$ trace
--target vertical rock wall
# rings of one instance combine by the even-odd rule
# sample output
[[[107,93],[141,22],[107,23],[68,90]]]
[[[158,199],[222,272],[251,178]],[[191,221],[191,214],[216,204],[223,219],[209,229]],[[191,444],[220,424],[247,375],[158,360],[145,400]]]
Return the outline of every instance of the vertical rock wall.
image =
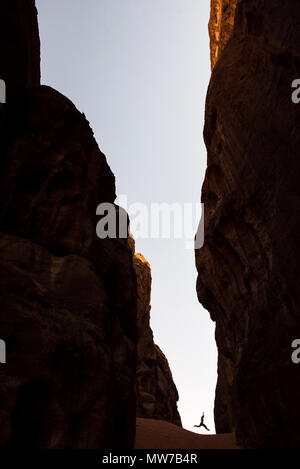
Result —
[[[223,2],[213,0],[211,26],[213,71],[207,97],[204,135],[208,153],[208,164],[202,195],[205,206],[205,245],[196,254],[198,273],[197,291],[199,299],[216,323],[216,339],[219,351],[218,378],[215,411],[217,431],[237,431],[238,443],[247,448],[284,448],[300,447],[300,409],[298,392],[300,387],[300,367],[291,362],[291,342],[299,337],[300,309],[299,270],[300,196],[299,185],[300,107],[291,102],[291,82],[300,76],[300,3],[296,0],[241,0],[238,5],[232,35],[222,53],[218,52],[215,37],[222,38],[222,30],[212,29],[213,24],[222,24],[222,18],[216,22],[215,17]]]
[[[134,442],[136,406],[135,397],[136,346],[136,308],[137,302],[136,279],[131,252],[125,239],[111,239],[101,240],[96,237],[96,208],[100,202],[115,202],[115,181],[105,157],[98,148],[88,123],[69,100],[54,90],[39,84],[39,38],[34,1],[10,0],[1,3],[1,17],[3,24],[0,37],[1,55],[0,78],[6,80],[8,99],[0,108],[1,153],[0,208],[0,338],[7,343],[7,363],[0,366],[0,448],[95,448],[132,447]]]

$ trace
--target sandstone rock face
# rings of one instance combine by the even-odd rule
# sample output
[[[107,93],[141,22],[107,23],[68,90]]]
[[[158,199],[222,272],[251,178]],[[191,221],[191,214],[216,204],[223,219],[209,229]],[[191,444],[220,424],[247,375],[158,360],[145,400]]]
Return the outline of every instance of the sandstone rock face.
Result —
[[[223,50],[228,41],[231,36],[234,24],[235,13],[237,4],[239,0],[211,0],[211,12],[209,24],[210,45],[211,61],[212,70],[213,69]]]
[[[93,448],[132,447],[134,443],[136,410],[135,393],[136,352],[137,342],[136,316],[137,300],[136,278],[130,249],[126,239],[99,239],[96,235],[96,208],[100,202],[115,202],[115,180],[104,156],[99,149],[87,121],[68,99],[50,88],[39,86],[39,53],[36,23],[36,14],[33,2],[18,0],[4,3],[1,13],[10,19],[15,28],[9,35],[9,51],[22,45],[22,51],[29,49],[22,62],[18,55],[11,57],[12,70],[19,70],[19,77],[12,75],[7,64],[7,89],[16,90],[10,101],[1,107],[1,130],[3,137],[0,144],[1,160],[0,205],[0,338],[5,340],[7,348],[7,363],[0,366],[0,448]]]
[[[300,216],[299,172],[300,108],[291,101],[291,82],[300,76],[300,4],[295,0],[283,2],[279,0],[241,0],[238,5],[232,35],[214,68],[208,92],[204,135],[208,153],[208,164],[202,196],[205,207],[205,245],[196,254],[198,273],[197,291],[199,299],[216,323],[216,337],[219,353],[219,376],[217,388],[215,412],[217,431],[236,430],[239,444],[247,448],[285,448],[299,447],[300,441],[299,422],[300,410],[298,391],[300,386],[300,367],[291,362],[292,340],[299,338],[300,304],[299,276],[300,256],[299,248]]]
[[[138,298],[137,317],[138,339],[138,357],[136,379],[137,403],[137,417],[164,420],[175,424],[181,426],[181,420],[177,408],[178,394],[167,359],[158,346],[154,343],[152,331],[150,327],[151,291],[151,271],[150,266],[142,254],[134,253],[134,265],[137,277],[137,286]]]

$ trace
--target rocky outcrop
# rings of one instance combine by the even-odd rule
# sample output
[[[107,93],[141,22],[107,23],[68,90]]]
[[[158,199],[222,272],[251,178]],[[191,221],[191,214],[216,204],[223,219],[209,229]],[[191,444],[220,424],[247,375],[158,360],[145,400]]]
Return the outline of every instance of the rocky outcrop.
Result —
[[[158,346],[154,344],[153,333],[150,327],[151,291],[151,270],[149,264],[142,254],[138,253],[134,253],[134,242],[131,237],[130,243],[134,254],[134,266],[137,277],[137,291],[138,295],[137,318],[138,340],[137,356],[138,354],[136,381],[137,405],[137,417],[163,420],[181,426],[181,419],[177,408],[178,394],[167,359]]]
[[[291,101],[291,82],[300,76],[300,4],[295,0],[283,1],[279,0],[241,0],[238,5],[231,37],[221,55],[213,50],[213,58],[220,55],[213,71],[207,97],[204,137],[208,152],[208,165],[202,195],[205,206],[205,247],[195,252],[198,272],[197,290],[199,299],[216,323],[216,339],[219,351],[218,374],[215,414],[217,431],[236,431],[239,444],[247,448],[286,448],[299,447],[300,441],[299,421],[300,411],[298,392],[300,385],[299,367],[291,362],[292,341],[299,337],[300,305],[299,274],[300,256],[299,249],[300,215],[299,170],[300,108]],[[217,0],[213,2],[213,14],[221,3]]]
[[[0,73],[0,78],[6,82],[7,86],[7,95],[8,101],[13,98],[18,100],[21,93],[40,84],[40,43],[38,31],[37,14],[34,0],[1,0],[1,25],[0,46],[1,50]]]
[[[39,86],[39,43],[34,2],[22,0],[10,1],[2,4],[1,17],[7,20],[1,35],[1,43],[6,59],[1,61],[1,78],[5,78],[10,99],[1,108],[1,124],[0,243],[0,293],[1,299],[0,322],[0,338],[7,342],[6,364],[0,366],[0,448],[97,448],[132,447],[134,442],[135,425],[136,317],[137,298],[136,279],[131,252],[126,239],[99,239],[96,235],[96,208],[100,202],[115,202],[115,181],[105,157],[98,148],[88,123],[69,100],[49,87]]]

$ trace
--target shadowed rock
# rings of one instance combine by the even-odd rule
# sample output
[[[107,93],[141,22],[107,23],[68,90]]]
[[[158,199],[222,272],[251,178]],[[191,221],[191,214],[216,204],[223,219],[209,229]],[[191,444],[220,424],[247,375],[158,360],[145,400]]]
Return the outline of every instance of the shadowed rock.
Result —
[[[256,448],[300,447],[299,423],[300,409],[298,394],[300,383],[299,369],[291,361],[291,341],[299,336],[299,275],[300,257],[299,246],[300,220],[299,165],[300,108],[291,102],[291,82],[300,76],[300,4],[296,1],[264,0],[241,0],[238,5],[232,35],[214,67],[207,97],[204,135],[208,153],[208,165],[201,199],[205,204],[205,243],[203,248],[196,252],[198,275],[197,290],[199,299],[216,323],[216,337],[219,353],[215,415],[217,432],[236,430],[238,441],[243,447]],[[212,12],[222,2],[215,0]]]
[[[0,76],[6,79],[9,98],[7,104],[1,106],[1,126],[0,237],[0,336],[7,345],[7,363],[0,368],[0,447],[5,448],[129,448],[133,446],[135,434],[136,317],[136,279],[131,252],[125,239],[98,239],[96,235],[96,208],[100,202],[115,202],[115,181],[105,157],[99,149],[86,119],[69,100],[49,87],[39,86],[39,43],[34,2],[17,0],[3,3],[0,17],[8,20],[1,32],[1,43],[5,59],[1,61]]]
[[[37,13],[34,0],[1,0],[1,23],[0,44],[1,50],[0,73],[0,78],[6,81],[7,87],[8,103],[11,98],[15,98],[20,95],[27,89],[39,86],[40,82],[40,43],[37,19]]]

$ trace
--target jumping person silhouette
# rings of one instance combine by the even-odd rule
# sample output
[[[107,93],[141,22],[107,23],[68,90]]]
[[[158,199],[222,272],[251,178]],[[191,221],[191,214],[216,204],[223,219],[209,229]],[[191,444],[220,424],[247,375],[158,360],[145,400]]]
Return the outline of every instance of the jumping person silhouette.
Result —
[[[194,425],[194,427],[201,428],[199,427],[203,427],[208,431],[210,431],[204,423],[204,412],[201,418],[201,421],[199,425]]]

